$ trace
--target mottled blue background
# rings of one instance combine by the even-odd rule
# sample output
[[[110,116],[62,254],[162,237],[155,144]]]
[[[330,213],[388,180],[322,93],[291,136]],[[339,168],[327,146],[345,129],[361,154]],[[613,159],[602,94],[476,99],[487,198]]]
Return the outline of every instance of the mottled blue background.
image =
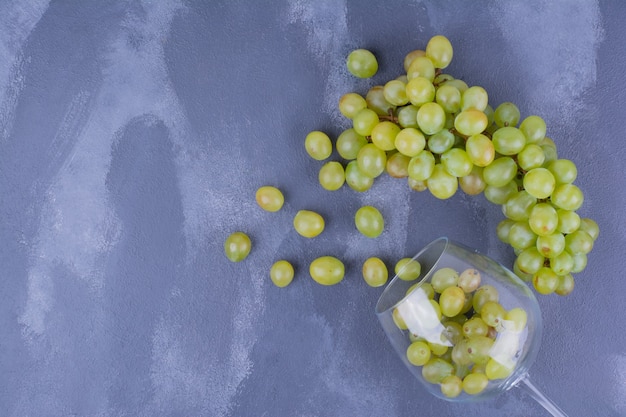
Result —
[[[548,415],[519,389],[485,402],[469,405],[451,404],[429,396],[395,356],[372,311],[381,290],[367,287],[359,274],[363,259],[377,254],[391,266],[398,258],[411,255],[436,237],[447,235],[510,265],[515,254],[494,235],[501,210],[480,197],[456,196],[448,201],[409,191],[404,180],[380,179],[369,193],[359,194],[346,187],[334,193],[323,192],[316,179],[320,164],[307,157],[302,143],[309,130],[324,130],[334,137],[347,125],[335,107],[339,97],[400,75],[405,53],[422,48],[433,34],[446,34],[456,49],[449,73],[488,90],[491,104],[514,101],[524,115],[541,114],[561,156],[575,161],[586,200],[579,213],[594,218],[603,230],[584,272],[576,276],[576,291],[568,297],[539,297],[545,323],[544,342],[530,374],[535,383],[572,416],[626,416],[625,262],[626,244],[625,136],[626,5],[618,1],[365,1],[3,0],[0,4],[0,416],[425,416],[541,416]],[[345,280],[333,288],[320,287],[307,276],[308,261],[326,253],[341,257],[348,267]],[[377,240],[363,238],[354,228],[351,215],[363,203],[379,206],[388,224]],[[344,58],[356,47],[370,48],[379,58],[380,70],[373,80],[356,80],[345,71]],[[295,212],[306,207],[326,216],[327,230],[315,240],[302,240],[290,226]],[[223,255],[223,240],[234,230],[247,231],[255,248],[245,262],[232,265]],[[254,202],[255,189],[268,183],[283,189],[286,205],[279,213],[264,213]],[[297,270],[295,281],[284,290],[272,286],[268,267],[279,258],[291,259]]]

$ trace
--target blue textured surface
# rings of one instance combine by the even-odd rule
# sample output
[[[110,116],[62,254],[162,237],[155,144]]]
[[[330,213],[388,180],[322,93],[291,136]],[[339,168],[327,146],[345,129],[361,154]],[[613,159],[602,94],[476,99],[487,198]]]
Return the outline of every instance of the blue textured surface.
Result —
[[[334,138],[347,125],[335,107],[339,96],[400,75],[405,53],[422,48],[434,33],[449,36],[456,51],[449,73],[488,90],[491,103],[516,102],[523,115],[540,114],[562,157],[575,161],[586,200],[579,214],[594,218],[603,230],[584,272],[576,276],[576,291],[568,297],[539,297],[545,325],[543,346],[531,371],[532,380],[572,416],[626,416],[626,340],[624,322],[626,215],[624,123],[626,57],[624,53],[626,6],[616,1],[437,2],[433,1],[362,2],[354,1],[31,1],[3,0],[0,5],[0,416],[460,416],[538,416],[547,414],[522,392],[513,390],[493,400],[469,405],[450,404],[429,396],[403,367],[379,328],[373,310],[381,290],[367,287],[360,276],[360,265],[368,256],[380,256],[390,265],[444,234],[510,265],[515,257],[510,248],[497,240],[494,227],[503,218],[499,208],[480,198],[459,194],[448,201],[409,191],[404,181],[380,179],[369,193],[359,194],[345,187],[335,193],[324,192],[316,181],[320,164],[306,156],[302,141],[310,130],[325,130]],[[347,279],[333,288],[320,287],[308,277],[307,265],[315,256],[334,254],[346,261]],[[364,203],[378,206],[387,220],[385,232],[375,240],[363,238],[353,227],[352,213]],[[381,68],[373,80],[356,80],[344,68],[345,55],[360,46],[377,54]],[[297,209],[318,210],[327,220],[327,230],[315,240],[303,240],[290,225]],[[253,250],[246,262],[231,264],[223,255],[223,240],[234,230],[245,230],[253,240]],[[257,187],[268,184],[280,187],[286,195],[286,206],[278,213],[263,213],[253,200]],[[289,259],[297,269],[295,281],[285,289],[274,288],[268,277],[269,266],[279,258]]]

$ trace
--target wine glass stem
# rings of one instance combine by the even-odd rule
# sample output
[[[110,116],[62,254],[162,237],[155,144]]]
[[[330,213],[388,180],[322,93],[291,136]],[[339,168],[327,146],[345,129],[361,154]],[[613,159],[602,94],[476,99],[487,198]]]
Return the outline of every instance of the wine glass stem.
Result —
[[[567,415],[551,400],[547,397],[536,387],[532,384],[527,375],[522,378],[518,384],[518,386],[522,387],[526,392],[546,410],[551,413],[552,416],[557,417],[567,417]]]

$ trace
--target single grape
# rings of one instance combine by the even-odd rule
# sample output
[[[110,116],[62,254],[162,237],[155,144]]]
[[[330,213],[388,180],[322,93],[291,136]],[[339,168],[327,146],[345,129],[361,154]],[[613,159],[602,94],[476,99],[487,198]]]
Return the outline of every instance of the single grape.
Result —
[[[458,366],[464,366],[471,365],[472,361],[469,356],[467,348],[468,339],[463,339],[453,346],[451,353],[451,358],[454,363]]]
[[[559,282],[556,289],[555,288],[555,293],[561,296],[569,295],[574,289],[575,284],[573,276],[570,274],[566,274],[559,277]]]
[[[345,173],[345,179],[350,188],[356,191],[361,192],[367,191],[373,184],[374,179],[373,178],[362,173],[358,166],[358,162],[356,160],[351,162],[346,166]]]
[[[369,286],[374,287],[379,287],[383,285],[387,282],[388,276],[388,272],[387,268],[385,264],[380,258],[374,257],[369,257],[364,263],[362,269],[362,274],[365,281]]]
[[[486,187],[486,184],[482,176],[483,168],[474,166],[469,174],[460,178],[459,179],[459,186],[466,194],[471,195],[477,195],[483,192]]]
[[[417,181],[424,181],[428,180],[431,176],[434,170],[435,166],[435,159],[432,153],[428,151],[424,150],[410,160],[408,168],[408,173],[409,177]]]
[[[484,195],[487,200],[495,204],[500,205],[505,204],[508,199],[514,194],[518,192],[518,186],[513,180],[502,186],[495,186],[487,184],[484,191]],[[485,177],[485,170],[483,170],[483,180]]]
[[[399,310],[395,307],[392,314],[392,318],[397,327],[401,330],[407,330],[408,328],[404,320],[401,315]]]
[[[366,108],[361,110],[354,116],[353,121],[353,128],[355,132],[362,136],[369,136],[374,128],[379,122],[379,118],[377,113],[369,108]]]
[[[477,86],[472,86],[462,93],[461,104],[461,110],[466,110],[473,109],[481,111],[485,110],[488,104],[488,97],[487,93],[483,87]]]
[[[339,110],[345,117],[349,119],[353,119],[356,114],[361,110],[366,108],[367,104],[364,98],[360,94],[354,93],[347,93],[340,98],[339,103]]]
[[[459,276],[457,281],[457,285],[466,293],[472,293],[480,286],[481,280],[481,276],[480,272],[476,269],[472,268],[468,268],[461,272]]]
[[[422,366],[426,364],[431,358],[431,352],[430,348],[426,342],[422,341],[415,341],[408,346],[406,354],[408,361],[412,364],[416,366]]]
[[[433,275],[431,279],[431,284],[434,290],[438,293],[442,293],[445,289],[449,287],[456,286],[458,282],[459,276],[457,272],[453,268],[445,267],[437,270]]]
[[[485,167],[491,164],[495,157],[495,149],[492,141],[484,135],[480,134],[476,134],[469,137],[466,142],[466,151],[470,160],[473,164],[481,167]]]
[[[488,186],[503,187],[513,180],[517,174],[517,164],[511,157],[505,156],[496,159],[490,164],[484,167],[483,174],[483,178]]]
[[[586,254],[582,253],[573,253],[572,256],[574,263],[573,269],[572,269],[571,273],[576,273],[580,272],[586,268],[587,262],[587,258]]]
[[[410,80],[421,77],[433,82],[435,75],[436,70],[431,59],[425,56],[420,57],[416,57],[411,63],[407,72],[407,79]]]
[[[533,275],[533,285],[536,291],[543,295],[547,295],[553,293],[557,289],[559,282],[559,278],[557,274],[548,267],[543,267]]]
[[[334,191],[339,189],[344,184],[345,180],[345,172],[343,167],[340,162],[332,161],[324,164],[320,169],[318,177],[320,183],[323,188],[330,191]]]
[[[481,308],[480,314],[483,321],[489,326],[493,327],[497,329],[501,326],[506,314],[506,310],[497,302],[491,301],[486,301]]]
[[[570,184],[561,184],[556,186],[550,198],[552,203],[559,208],[574,211],[578,209],[582,204],[584,199],[582,191],[576,185]]]
[[[328,286],[337,284],[343,279],[345,272],[344,264],[337,258],[330,256],[322,256],[311,262],[309,269],[311,277],[319,284]]]
[[[404,128],[397,133],[394,144],[396,149],[403,154],[409,157],[413,157],[419,154],[425,148],[426,142],[425,138],[422,132],[415,128]]]
[[[543,255],[547,258],[552,258],[559,255],[565,249],[566,245],[566,239],[563,234],[556,232],[550,235],[542,236],[538,236],[536,243],[537,250]]]
[[[379,210],[372,206],[363,206],[356,211],[355,218],[355,224],[358,230],[366,237],[375,238],[381,234],[384,228],[384,220],[382,215]]]
[[[365,49],[357,49],[350,53],[347,58],[346,65],[349,72],[353,75],[359,78],[369,78],[376,74],[378,67],[378,63],[375,56],[369,51]]]
[[[433,300],[434,298],[434,289],[433,289],[431,284],[429,283],[421,282],[416,282],[415,284],[411,285],[412,286],[407,289],[405,296],[409,294],[414,290],[419,287],[419,291],[423,292],[425,294],[427,299]],[[411,258],[406,258],[409,259]]]
[[[550,259],[550,267],[556,274],[560,276],[571,273],[574,267],[574,259],[572,255],[567,251],[563,251],[558,255]]]
[[[528,222],[530,227],[535,234],[544,236],[551,234],[556,231],[559,221],[559,217],[556,209],[550,203],[539,203],[532,208],[530,213]]]
[[[353,160],[357,158],[358,152],[362,147],[368,143],[367,139],[363,136],[358,134],[354,129],[350,128],[342,132],[337,139],[336,143],[336,147],[337,151],[341,157],[347,160]]]
[[[510,219],[503,219],[503,220],[499,222],[496,228],[496,233],[499,239],[504,243],[509,243],[509,238],[508,240],[509,233],[511,228],[516,222]]]
[[[312,131],[306,136],[305,141],[305,147],[308,154],[314,159],[319,160],[323,160],[328,158],[332,152],[332,144],[330,138],[325,133],[318,131]]]
[[[431,383],[436,384],[440,383],[444,379],[449,376],[454,374],[454,368],[452,364],[440,358],[431,358],[422,368],[422,375],[425,380]]]
[[[508,218],[517,221],[527,220],[533,207],[535,206],[537,199],[524,190],[512,194],[502,207],[503,214]]]
[[[574,211],[567,210],[561,209],[557,209],[558,218],[558,222],[557,231],[564,234],[568,234],[578,230],[581,224],[581,220],[579,215]]]
[[[383,86],[378,85],[370,88],[367,93],[365,97],[366,103],[369,109],[373,110],[377,114],[380,116],[388,116],[391,110],[395,110],[396,106],[388,102],[385,97],[384,90]]]
[[[462,327],[463,333],[465,337],[469,338],[477,336],[487,336],[489,327],[484,321],[481,317],[475,316],[464,323]]]
[[[293,222],[294,228],[302,237],[311,238],[318,236],[324,230],[325,222],[322,216],[315,212],[307,210],[301,210],[296,213]]]
[[[425,52],[425,55],[431,59],[436,68],[445,69],[450,63],[453,56],[453,49],[449,40],[445,36],[437,35],[431,38],[427,44]]]
[[[435,88],[431,81],[426,78],[420,76],[410,79],[406,86],[406,93],[409,100],[412,104],[418,107],[422,105],[433,101],[435,97]]]
[[[571,183],[577,178],[577,167],[572,161],[564,159],[559,159],[552,161],[548,164],[547,168],[553,175],[555,179],[556,183],[560,184]]]
[[[468,339],[467,345],[467,349],[468,355],[471,361],[477,364],[486,364],[490,357],[490,351],[494,343],[494,340],[486,336],[475,336]]]
[[[528,171],[532,169],[541,167],[544,163],[545,159],[545,154],[543,149],[539,145],[535,144],[527,144],[519,153],[517,156],[517,161],[520,167],[524,170]]]
[[[443,129],[428,138],[427,143],[429,151],[436,154],[441,154],[451,149],[455,142],[455,137],[453,133],[446,129]]]
[[[457,286],[451,286],[444,289],[440,296],[439,300],[439,304],[443,315],[447,317],[453,317],[460,313],[464,305],[465,301],[465,293],[462,289]]]
[[[469,175],[473,167],[473,165],[466,151],[459,148],[452,148],[441,155],[441,164],[448,173],[456,177],[463,177]]]
[[[411,281],[415,280],[420,276],[421,270],[421,266],[419,262],[411,258],[401,258],[396,264],[394,268],[395,274],[401,279],[405,281]]]
[[[436,343],[428,342],[427,342],[430,349],[433,354],[440,357],[445,354],[448,350],[448,346],[446,345]]]
[[[405,72],[408,71],[409,68],[411,64],[414,59],[421,56],[425,56],[425,51],[423,50],[413,50],[406,55],[404,59],[403,65]]]
[[[536,198],[541,199],[547,198],[551,195],[555,188],[556,181],[552,173],[547,168],[534,168],[526,173],[523,178],[523,186],[528,193]]]
[[[446,113],[457,113],[461,108],[461,92],[455,86],[451,85],[443,85],[436,89],[435,97],[435,101],[444,109]]]
[[[441,164],[436,164],[430,176],[427,180],[428,188],[432,195],[439,199],[446,199],[452,197],[456,192],[458,188],[458,182],[457,178],[449,174]]]
[[[451,85],[455,87],[462,93],[468,89],[468,85],[462,80],[458,79],[451,78],[453,79],[447,80],[441,85]]]
[[[594,243],[594,239],[585,231],[580,229],[564,237],[564,243],[570,253],[575,254],[580,253],[587,254],[592,250]]]
[[[420,129],[424,134],[431,135],[443,129],[445,125],[446,117],[444,109],[438,104],[433,102],[423,104],[418,110],[417,115],[417,122]]]
[[[504,319],[504,326],[506,330],[515,332],[519,332],[523,331],[526,326],[527,322],[527,313],[523,308],[517,307],[506,312]]]
[[[224,244],[224,248],[225,254],[228,259],[233,262],[239,262],[243,260],[247,257],[250,252],[251,248],[251,240],[245,233],[241,232],[235,232],[230,235],[226,239]]]
[[[459,133],[466,136],[470,136],[481,133],[487,128],[488,123],[488,119],[484,112],[474,109],[468,109],[460,112],[454,119],[454,127]]]
[[[409,157],[399,152],[395,152],[387,157],[386,171],[391,177],[398,178],[404,178],[408,176],[408,166],[410,161]]]
[[[526,145],[526,138],[520,130],[511,126],[500,128],[493,133],[492,140],[494,145],[495,151],[502,155],[514,155],[523,150]]]
[[[418,128],[417,121],[417,115],[418,107],[411,104],[406,106],[402,107],[397,111],[397,115],[398,123],[402,128]]]
[[[441,380],[441,390],[442,394],[448,398],[453,398],[457,397],[461,394],[463,386],[462,384],[462,380],[459,376],[455,375],[451,375]]]
[[[486,284],[479,287],[474,294],[473,299],[473,307],[476,313],[480,314],[481,309],[484,304],[489,301],[499,302],[499,295],[498,291],[493,285]]]
[[[281,209],[284,203],[284,197],[282,193],[278,188],[270,186],[263,186],[256,190],[255,198],[258,205],[263,209],[270,212],[275,212]]]
[[[519,121],[520,117],[520,112],[516,105],[510,102],[504,102],[497,107],[494,112],[494,120],[495,124],[499,127],[505,127],[510,126],[515,127]]]
[[[508,242],[513,248],[521,250],[534,246],[536,244],[537,236],[534,232],[529,225],[527,221],[523,220],[524,221],[517,221],[510,227],[508,238]]]
[[[579,229],[589,234],[594,241],[598,238],[600,230],[598,224],[593,220],[589,218],[583,218],[582,220],[581,218]]]
[[[416,180],[412,178],[409,176],[407,181],[410,188],[415,191],[421,192],[426,190],[427,189],[427,185],[426,181],[420,180]]]
[[[373,178],[378,177],[385,169],[387,157],[385,152],[372,143],[368,143],[361,148],[357,156],[358,167],[362,173]]]
[[[383,92],[386,100],[391,104],[395,106],[401,106],[405,105],[409,102],[408,98],[406,94],[406,84],[399,80],[391,80],[385,84]]]
[[[545,138],[546,130],[546,123],[541,117],[533,115],[534,116],[529,116],[522,121],[519,128],[524,135],[528,143],[538,143]]]
[[[545,256],[539,252],[535,245],[527,248],[520,252],[516,259],[515,264],[519,269],[522,272],[526,274],[533,274],[537,272],[540,268],[544,266],[545,260]]]
[[[384,121],[377,124],[373,129],[371,133],[372,143],[378,147],[379,149],[387,151],[395,149],[395,140],[397,135],[401,129],[398,125],[392,122],[388,121]]]
[[[493,380],[504,379],[511,375],[514,369],[514,366],[510,366],[503,364],[492,358],[487,363],[485,369],[485,375],[489,380]]]
[[[270,270],[270,276],[271,280],[276,286],[281,288],[285,287],[291,283],[294,277],[294,268],[288,261],[284,260],[279,260],[273,264]]]

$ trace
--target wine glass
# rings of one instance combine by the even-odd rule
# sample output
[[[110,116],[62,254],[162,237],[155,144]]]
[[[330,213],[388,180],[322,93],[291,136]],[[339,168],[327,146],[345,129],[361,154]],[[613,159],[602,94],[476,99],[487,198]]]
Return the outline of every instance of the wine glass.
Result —
[[[523,387],[540,404],[554,416],[566,417],[565,413],[532,384],[527,373],[539,350],[542,330],[541,312],[534,294],[516,275],[492,259],[460,244],[443,237],[430,243],[406,264],[387,286],[377,302],[376,313],[386,334],[405,365],[430,393],[447,401],[476,401],[494,396],[515,386]]]

